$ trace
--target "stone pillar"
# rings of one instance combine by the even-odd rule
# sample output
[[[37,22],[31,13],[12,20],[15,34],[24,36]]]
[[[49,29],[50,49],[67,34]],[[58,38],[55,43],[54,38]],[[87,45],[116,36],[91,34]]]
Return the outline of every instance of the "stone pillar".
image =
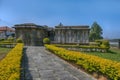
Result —
[[[74,32],[75,31],[71,30],[71,41],[73,44],[74,40]]]
[[[83,43],[83,30],[81,33],[81,43]]]
[[[58,43],[60,43],[60,30],[58,30]]]
[[[69,33],[70,39],[70,43],[72,43],[72,39],[71,30],[70,31],[70,35]]]
[[[67,37],[66,33],[67,33],[65,29],[65,35],[64,33],[65,37],[65,44],[67,41]]]
[[[59,44],[61,41],[61,30],[59,30]]]
[[[81,43],[81,31],[79,31],[79,43]]]
[[[80,30],[78,30],[78,36],[77,34],[78,38],[78,43],[80,43]]]
[[[67,33],[68,37],[67,35],[68,42],[69,44],[69,31],[68,29]]]
[[[86,34],[86,43],[89,43],[89,31],[87,29]]]
[[[57,32],[56,39],[57,44],[59,40],[59,30],[57,30],[56,34]]]
[[[57,31],[55,29],[55,34],[54,41],[56,42],[57,41],[56,36],[57,38],[56,34],[57,36]]]
[[[85,43],[85,31],[83,31],[83,43]]]
[[[76,29],[76,41],[78,44],[78,31]]]
[[[66,43],[68,43],[68,35],[69,37],[68,33],[68,29],[66,32]]]
[[[75,42],[77,42],[77,30],[75,30]]]
[[[70,30],[68,30],[68,43],[70,43]]]
[[[64,30],[62,28],[61,33],[62,37],[61,35],[62,42],[64,45]]]
[[[59,32],[58,28],[55,32],[55,42],[58,43],[59,41]]]
[[[83,31],[83,43],[85,43],[85,31]]]
[[[84,43],[86,43],[86,31],[84,31]]]
[[[73,30],[71,30],[71,43],[73,43],[73,38],[74,38],[73,34]]]
[[[72,30],[72,43],[74,43],[75,36],[74,35],[74,30]]]
[[[79,30],[77,30],[77,43],[79,43]]]
[[[60,31],[60,43],[62,43],[62,28]]]
[[[73,29],[73,39],[72,41],[74,44],[75,40],[75,31]]]
[[[62,43],[62,28],[60,31],[60,43]]]
[[[65,30],[63,30],[63,43],[65,43]]]
[[[69,43],[71,43],[71,30],[69,30]]]
[[[66,30],[64,30],[64,41],[66,44]]]
[[[55,30],[54,41],[56,41],[56,32]]]

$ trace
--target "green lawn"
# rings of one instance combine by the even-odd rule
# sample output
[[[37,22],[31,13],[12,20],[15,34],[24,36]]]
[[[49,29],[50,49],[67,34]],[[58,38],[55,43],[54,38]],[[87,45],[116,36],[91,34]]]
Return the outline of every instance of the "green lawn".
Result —
[[[84,52],[87,54],[98,56],[104,58],[116,61],[120,62],[120,49],[112,48],[108,51],[110,52],[105,53],[97,52]]]
[[[0,60],[5,57],[5,55],[12,49],[10,48],[1,48],[0,46]]]

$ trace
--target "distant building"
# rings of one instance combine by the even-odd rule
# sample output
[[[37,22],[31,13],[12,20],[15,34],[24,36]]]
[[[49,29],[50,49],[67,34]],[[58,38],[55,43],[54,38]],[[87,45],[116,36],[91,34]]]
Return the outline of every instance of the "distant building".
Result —
[[[37,25],[33,23],[26,23],[24,24],[18,24],[14,25],[16,36],[16,38],[22,38],[23,41],[25,45],[43,45],[43,40],[46,36],[47,37],[52,41],[50,42],[57,43],[74,43],[87,44],[89,41],[89,26],[63,26],[63,24],[61,23],[57,26],[54,27],[56,28],[53,28],[46,26]]]
[[[0,29],[0,39],[6,39],[10,36],[13,36],[13,38],[15,33],[14,29],[10,28],[7,26],[1,26]]]

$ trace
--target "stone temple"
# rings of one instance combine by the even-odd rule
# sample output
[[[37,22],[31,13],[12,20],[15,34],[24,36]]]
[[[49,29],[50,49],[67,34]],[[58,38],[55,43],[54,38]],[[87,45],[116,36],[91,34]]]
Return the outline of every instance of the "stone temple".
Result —
[[[87,44],[89,41],[89,26],[64,26],[60,23],[57,27],[56,25],[55,28],[49,27],[45,25],[41,26],[42,25],[37,25],[33,23],[26,23],[22,24],[18,24],[14,25],[16,36],[16,38],[21,38],[23,41],[25,45],[38,46],[36,45],[40,46],[38,45],[43,45],[43,39],[47,37],[51,40],[51,43],[67,44]]]

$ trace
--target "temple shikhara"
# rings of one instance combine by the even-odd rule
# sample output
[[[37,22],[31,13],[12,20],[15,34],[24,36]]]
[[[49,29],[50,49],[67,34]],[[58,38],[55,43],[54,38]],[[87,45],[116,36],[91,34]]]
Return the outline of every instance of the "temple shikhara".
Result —
[[[43,45],[43,42],[42,42],[45,37],[48,37],[51,41],[53,43],[57,43],[68,44],[66,43],[73,44],[71,43],[87,44],[89,41],[89,26],[65,26],[61,23],[53,28],[54,27],[49,27],[45,25],[41,26],[42,25],[37,25],[33,23],[25,23],[23,24],[18,24],[14,25],[16,36],[16,38],[22,38],[23,41],[25,45]]]

